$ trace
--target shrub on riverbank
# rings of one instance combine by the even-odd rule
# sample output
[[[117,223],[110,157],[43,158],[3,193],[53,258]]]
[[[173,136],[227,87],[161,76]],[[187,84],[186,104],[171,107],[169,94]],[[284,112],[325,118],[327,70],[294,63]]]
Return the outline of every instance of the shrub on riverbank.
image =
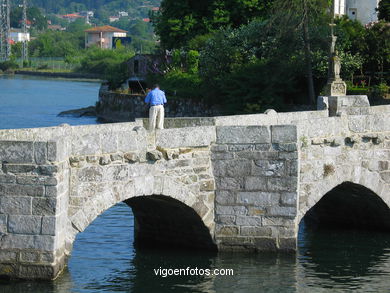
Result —
[[[108,81],[110,89],[115,89],[121,85],[125,81],[128,76],[126,61],[134,56],[134,52],[126,48],[120,48],[113,50],[109,50],[101,49],[97,47],[93,47],[86,51],[84,55],[80,59],[80,65],[75,71],[80,72],[94,74],[98,74]]]
[[[14,60],[10,60],[8,61],[0,62],[0,70],[5,72],[6,71],[16,69],[20,68],[19,67],[19,66]]]

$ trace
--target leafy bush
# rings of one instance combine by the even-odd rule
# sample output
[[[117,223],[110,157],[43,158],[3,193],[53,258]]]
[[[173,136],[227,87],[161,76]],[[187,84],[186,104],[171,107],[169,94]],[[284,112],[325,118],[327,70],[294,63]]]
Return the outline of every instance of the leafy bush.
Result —
[[[183,72],[180,70],[172,70],[165,75],[159,82],[162,88],[166,91],[168,95],[172,96],[174,98],[178,98],[199,99],[203,97],[202,88],[202,81],[200,77],[196,74],[192,73]]]
[[[8,61],[0,62],[0,70],[5,71],[9,70],[10,69],[15,69],[19,68],[19,66],[14,60],[10,60]]]

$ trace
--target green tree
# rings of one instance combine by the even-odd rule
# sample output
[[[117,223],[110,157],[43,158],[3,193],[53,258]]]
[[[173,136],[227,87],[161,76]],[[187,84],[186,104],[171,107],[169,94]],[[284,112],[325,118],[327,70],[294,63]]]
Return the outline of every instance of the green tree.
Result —
[[[152,20],[155,26],[155,31],[160,38],[162,47],[169,49],[185,47],[190,40],[195,38],[200,35],[205,35],[218,29],[222,26],[230,26],[237,27],[248,22],[256,17],[266,16],[268,6],[272,2],[269,0],[264,1],[256,0],[185,0],[181,1],[171,0],[163,0],[161,4],[161,11],[152,15]]]
[[[33,27],[40,31],[45,30],[47,27],[47,20],[46,18],[37,7],[31,7],[27,9],[27,19],[31,22]],[[10,19],[11,23],[11,27],[21,27],[22,15],[22,8],[20,7],[15,7],[11,10]]]
[[[385,21],[390,22],[390,0],[382,0],[379,2],[378,9],[378,18]]]

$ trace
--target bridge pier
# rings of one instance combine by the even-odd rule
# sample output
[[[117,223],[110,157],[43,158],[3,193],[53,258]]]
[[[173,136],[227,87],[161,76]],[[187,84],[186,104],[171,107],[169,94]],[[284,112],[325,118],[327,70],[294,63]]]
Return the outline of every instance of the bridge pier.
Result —
[[[295,125],[274,125],[272,126],[224,126],[216,128],[217,136],[216,143],[212,148],[212,158],[216,187],[215,210],[216,224],[215,239],[220,250],[247,251],[296,251],[296,224],[298,189],[298,151],[297,130]]]

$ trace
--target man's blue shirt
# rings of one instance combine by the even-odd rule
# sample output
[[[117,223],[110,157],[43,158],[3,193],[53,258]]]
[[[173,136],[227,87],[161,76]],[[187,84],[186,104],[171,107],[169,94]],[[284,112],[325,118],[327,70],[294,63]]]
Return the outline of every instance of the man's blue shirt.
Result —
[[[145,99],[145,103],[147,103],[151,105],[151,106],[160,105],[167,103],[167,100],[164,92],[157,88],[149,92]]]

